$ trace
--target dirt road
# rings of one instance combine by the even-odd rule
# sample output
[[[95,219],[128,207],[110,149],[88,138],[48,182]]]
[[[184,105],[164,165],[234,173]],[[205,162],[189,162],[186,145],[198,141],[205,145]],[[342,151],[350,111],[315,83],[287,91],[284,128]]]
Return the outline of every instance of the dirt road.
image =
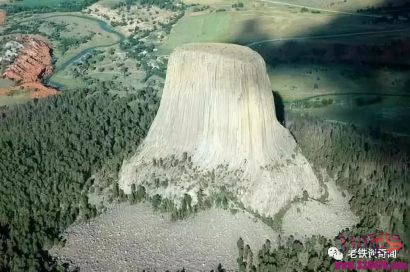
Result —
[[[400,30],[393,30],[377,31],[365,32],[347,33],[343,34],[325,35],[314,36],[296,37],[289,37],[272,39],[259,41],[246,44],[247,47],[252,47],[265,43],[284,41],[297,40],[321,39],[333,38],[342,37],[353,36],[368,35],[381,34],[385,34],[399,32],[405,32],[410,31],[410,29],[402,29]]]
[[[275,4],[288,6],[302,8],[306,8],[310,10],[322,11],[324,12],[335,13],[344,15],[359,16],[369,17],[378,18],[382,18],[383,16],[378,15],[374,15],[359,13],[354,13],[344,12],[340,11],[323,9],[310,7],[308,6],[293,4],[276,1],[268,0],[262,0],[260,1],[265,2]]]

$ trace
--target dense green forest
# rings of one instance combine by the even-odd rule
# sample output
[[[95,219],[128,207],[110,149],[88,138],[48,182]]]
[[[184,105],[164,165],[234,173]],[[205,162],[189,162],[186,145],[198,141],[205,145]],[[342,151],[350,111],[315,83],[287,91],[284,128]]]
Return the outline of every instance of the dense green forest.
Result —
[[[82,0],[78,1],[69,2],[69,1],[63,2],[57,5],[47,6],[40,6],[18,5],[9,5],[5,4],[0,6],[0,8],[6,10],[9,16],[10,15],[22,12],[41,13],[64,12],[78,12],[99,1],[97,0]]]
[[[319,169],[326,169],[328,174],[335,179],[338,186],[347,191],[352,197],[350,201],[351,210],[361,218],[360,223],[350,229],[343,230],[339,235],[358,237],[380,231],[399,234],[404,244],[404,250],[401,250],[394,262],[408,262],[410,255],[406,247],[410,242],[410,218],[409,211],[410,185],[409,181],[410,151],[409,145],[387,133],[383,133],[377,128],[360,128],[343,124],[331,123],[311,117],[287,116],[288,129],[292,132],[303,152],[319,174]],[[245,245],[242,239],[238,239],[238,257],[237,262],[239,271],[336,271],[334,264],[335,260],[328,257],[327,251],[330,246],[340,247],[340,239],[329,240],[322,236],[313,236],[302,243],[292,237],[280,243],[278,247],[274,249],[269,240],[258,249],[251,249],[249,245]],[[387,221],[387,229],[381,227],[381,220]],[[372,261],[370,257],[362,260]],[[256,261],[252,258],[256,255]]]
[[[96,207],[88,205],[86,193],[91,185],[91,177],[108,161],[111,167],[119,169],[124,157],[134,152],[140,141],[147,131],[153,119],[157,106],[151,107],[146,101],[157,104],[156,94],[153,90],[148,94],[143,90],[139,90],[152,98],[146,100],[137,98],[137,94],[123,98],[112,96],[106,91],[96,91],[104,87],[90,90],[82,90],[66,92],[58,96],[34,101],[28,104],[11,108],[2,108],[0,114],[0,178],[0,270],[27,271],[48,271],[56,268],[51,266],[51,260],[43,249],[60,242],[59,233],[77,219],[84,220],[97,214]]]
[[[0,270],[27,271],[51,271],[64,268],[55,266],[45,250],[51,245],[64,243],[58,236],[64,229],[76,220],[85,220],[98,214],[97,208],[88,204],[87,196],[94,177],[101,168],[108,167],[115,173],[119,170],[122,160],[133,153],[152,122],[158,105],[157,90],[152,88],[140,90],[123,98],[110,95],[107,90],[116,86],[108,86],[102,82],[95,82],[96,88],[66,92],[58,96],[34,101],[26,105],[0,109],[0,175],[2,179],[0,189]],[[305,155],[317,169],[325,167],[341,188],[345,189],[353,196],[350,203],[352,209],[361,219],[359,225],[343,233],[355,236],[366,235],[379,229],[381,215],[389,217],[389,229],[382,229],[400,235],[406,245],[409,241],[409,170],[410,159],[408,147],[395,138],[374,129],[366,133],[353,126],[328,123],[312,118],[299,117],[294,119],[287,119],[288,127],[295,137]],[[329,246],[340,242],[327,240],[322,237],[313,237],[303,244],[292,239],[275,250],[270,250],[269,241],[256,253],[246,245],[239,246],[238,266],[241,271],[246,267],[258,271],[282,271],[286,269],[325,271],[332,264],[325,252]],[[173,203],[155,196],[150,199],[155,209],[174,212],[176,220],[196,212],[197,207],[191,207],[189,197],[184,198],[183,210],[173,210]],[[146,198],[144,188],[138,186],[127,198],[132,204]],[[110,182],[115,197],[126,198],[113,178]],[[212,203],[227,208],[227,198],[222,197]],[[258,253],[258,263],[251,263],[249,257]],[[301,254],[309,257],[307,263],[302,260]],[[204,202],[204,208],[210,207],[211,202]]]
[[[407,143],[401,143],[399,139],[376,128],[362,129],[349,125],[336,124],[313,118],[298,118],[291,121],[288,127],[296,139],[304,154],[316,169],[325,168],[330,176],[334,178],[338,186],[349,193],[352,197],[350,203],[351,209],[362,219],[357,228],[361,230],[361,235],[370,233],[380,227],[381,217],[388,217],[389,220],[384,219],[389,227],[388,231],[400,235],[405,244],[410,243],[410,179],[410,149]]]

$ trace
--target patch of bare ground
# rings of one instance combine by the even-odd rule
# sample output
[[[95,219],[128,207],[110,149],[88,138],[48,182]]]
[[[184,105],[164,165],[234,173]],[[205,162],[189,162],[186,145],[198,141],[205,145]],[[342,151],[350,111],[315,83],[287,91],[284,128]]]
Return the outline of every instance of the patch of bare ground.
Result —
[[[240,237],[254,249],[258,249],[268,238],[273,244],[277,244],[278,236],[271,228],[260,221],[245,213],[241,212],[234,215],[227,211],[214,208],[200,213],[183,221],[172,222],[169,214],[162,214],[155,212],[148,204],[140,204],[131,206],[122,204],[111,208],[103,215],[86,223],[72,226],[65,232],[66,244],[64,248],[53,247],[50,252],[61,261],[66,261],[72,264],[72,267],[80,266],[82,271],[143,271],[163,271],[167,270],[174,271],[184,268],[188,271],[209,271],[216,268],[218,264],[222,263],[225,269],[237,269],[236,259],[238,255],[237,242]]]
[[[294,203],[286,213],[283,219],[283,223],[282,228],[286,237],[292,235],[297,239],[303,240],[314,235],[321,235],[327,238],[332,239],[339,234],[340,231],[353,226],[359,222],[359,218],[353,214],[350,208],[349,202],[351,198],[347,192],[342,192],[336,185],[335,181],[326,175],[325,171],[322,171],[322,176],[324,176],[325,184],[327,191],[327,197],[325,201],[318,201],[311,199],[305,202]]]

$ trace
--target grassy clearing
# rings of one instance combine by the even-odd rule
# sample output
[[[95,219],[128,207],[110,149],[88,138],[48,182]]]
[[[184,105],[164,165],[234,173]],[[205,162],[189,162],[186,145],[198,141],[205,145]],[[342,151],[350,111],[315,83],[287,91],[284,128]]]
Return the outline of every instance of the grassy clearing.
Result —
[[[387,4],[385,0],[371,0],[349,1],[340,1],[318,0],[313,1],[299,0],[276,0],[279,2],[310,7],[330,10],[350,12],[356,12],[357,9],[361,9],[373,6],[374,7],[382,6],[386,6]],[[391,4],[398,4],[404,1],[392,1]]]
[[[299,109],[293,108],[290,112],[298,114],[307,114],[314,117],[324,118],[330,121],[345,123],[365,127],[378,125],[382,130],[403,135],[410,135],[410,129],[407,122],[410,117],[410,97],[393,97],[378,95],[358,95],[329,95],[321,97],[308,99],[306,104],[310,104],[309,108],[304,107]],[[320,107],[314,107],[315,102],[319,102],[324,99],[333,100],[331,105]]]
[[[279,93],[284,101],[289,101],[305,99],[313,96],[338,93],[342,94],[353,93],[364,93],[368,92],[386,94],[397,94],[410,95],[406,87],[410,81],[410,76],[404,71],[397,71],[390,69],[382,69],[366,70],[363,66],[362,68],[343,65],[322,65],[280,64],[274,68],[268,67],[268,73],[272,84],[272,88],[275,92]]]
[[[0,88],[6,88],[14,86],[14,81],[7,79],[0,78]]]
[[[163,42],[159,48],[160,54],[168,54],[172,52],[174,48],[182,44],[197,42],[223,42],[225,39],[224,35],[228,29],[228,24],[230,20],[230,14],[225,12],[221,12],[217,13],[210,13],[208,14],[195,16],[191,15],[185,16],[179,20],[172,30],[171,34],[168,39]]]
[[[116,4],[125,2],[125,0],[100,0],[98,3],[103,6],[106,7],[110,8],[116,5]]]
[[[33,99],[30,96],[30,92],[16,92],[11,95],[0,95],[0,107],[8,105],[21,104],[25,103]]]

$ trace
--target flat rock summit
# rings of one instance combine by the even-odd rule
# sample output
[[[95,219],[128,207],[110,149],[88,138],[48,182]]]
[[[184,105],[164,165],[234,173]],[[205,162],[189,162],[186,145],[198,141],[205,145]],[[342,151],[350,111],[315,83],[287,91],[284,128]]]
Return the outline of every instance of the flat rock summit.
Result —
[[[229,44],[187,44],[176,49],[171,55],[169,60],[165,85],[159,110],[145,140],[132,158],[124,163],[120,172],[119,186],[126,193],[130,193],[132,184],[144,185],[150,195],[158,194],[177,202],[186,194],[190,194],[195,205],[199,190],[209,196],[221,191],[230,193],[243,205],[264,216],[272,216],[296,197],[301,197],[305,190],[312,198],[318,198],[322,193],[322,189],[309,163],[301,153],[290,132],[277,121],[271,84],[266,71],[266,64],[260,55],[247,47]]]

